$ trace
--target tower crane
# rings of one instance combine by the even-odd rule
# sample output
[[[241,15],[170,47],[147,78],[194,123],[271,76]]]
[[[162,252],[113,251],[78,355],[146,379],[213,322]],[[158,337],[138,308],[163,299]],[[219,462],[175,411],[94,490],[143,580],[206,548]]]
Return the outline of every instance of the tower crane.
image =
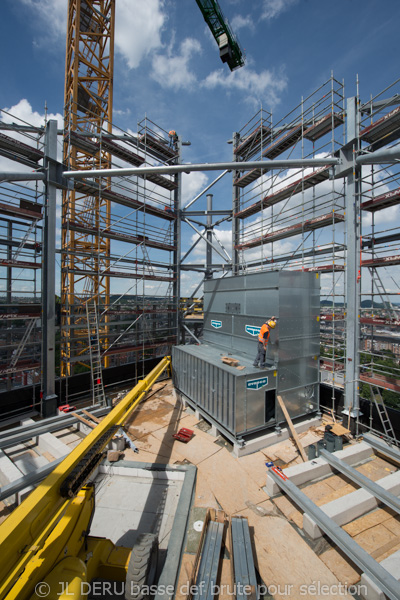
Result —
[[[224,16],[217,0],[196,0],[196,1],[211,32],[218,44],[220,51],[220,57],[223,63],[227,63],[231,71],[232,71],[245,65],[245,57],[244,52],[241,47],[228,22]]]

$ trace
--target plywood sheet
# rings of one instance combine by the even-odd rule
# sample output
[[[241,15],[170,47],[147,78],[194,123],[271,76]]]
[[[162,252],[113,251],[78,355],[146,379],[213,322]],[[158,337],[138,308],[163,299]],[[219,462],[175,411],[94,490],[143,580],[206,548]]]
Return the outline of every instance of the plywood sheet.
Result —
[[[384,523],[392,518],[392,514],[384,509],[378,509],[353,521],[343,526],[343,528],[347,533],[353,537],[362,532],[375,526],[379,524]]]
[[[213,508],[218,509],[219,506],[213,493],[203,473],[198,471],[197,475],[195,493],[195,497],[194,504],[196,507]]]
[[[306,487],[302,488],[302,490],[312,501],[318,505],[324,504],[327,502],[324,500],[332,494],[332,489],[324,480],[319,482],[315,483]]]
[[[391,464],[380,457],[376,456],[373,459],[356,468],[360,472],[373,481],[376,481],[398,470]]]
[[[348,586],[356,584],[360,578],[360,572],[349,562],[348,558],[335,548],[331,548],[320,555],[320,558],[324,563],[343,585],[347,585]]]
[[[303,526],[303,513],[298,509],[296,505],[289,497],[285,496],[280,496],[273,499],[273,501],[278,508],[289,521],[293,521],[301,530]]]
[[[234,457],[224,448],[220,448],[220,450],[205,460],[201,464],[201,469],[205,476],[211,490],[224,511],[230,516],[247,507],[245,503],[249,501],[255,504],[262,502],[266,499],[266,495]]]
[[[362,532],[354,536],[354,540],[363,548],[370,554],[375,551],[385,546],[389,542],[393,541],[393,533],[388,530],[383,524],[379,524]]]
[[[164,428],[153,433],[152,435],[159,440],[164,440],[164,444],[171,447],[193,464],[197,465],[209,457],[221,450],[221,447],[215,444],[215,439],[198,429],[194,429],[194,437],[187,443],[180,442],[174,439]]]
[[[392,517],[389,519],[384,521],[384,524],[387,529],[392,532],[395,536],[400,537],[400,517],[396,516],[398,517]]]
[[[239,458],[238,462],[258,486],[263,487],[266,482],[266,475],[267,469],[265,465],[266,459],[265,455],[261,451]]]

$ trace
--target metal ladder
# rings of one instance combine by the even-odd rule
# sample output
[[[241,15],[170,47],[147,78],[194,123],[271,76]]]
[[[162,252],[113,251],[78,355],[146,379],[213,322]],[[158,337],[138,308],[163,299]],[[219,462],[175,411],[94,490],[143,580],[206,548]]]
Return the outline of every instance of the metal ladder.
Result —
[[[372,267],[368,267],[371,276],[384,307],[386,306],[386,311],[387,309],[390,315],[393,320],[397,320],[397,314],[388,296],[380,276],[377,269]]]
[[[33,329],[36,323],[36,319],[32,319],[29,324],[25,331],[23,336],[15,352],[11,358],[10,367],[15,367],[21,355]]]
[[[377,387],[370,385],[371,394],[373,399],[381,421],[387,442],[391,445],[394,443],[397,445],[397,441],[388,413],[381,394],[379,387]]]
[[[15,252],[13,256],[13,260],[17,259],[17,258],[22,250],[30,235],[36,226],[38,220],[34,220],[30,225],[23,238],[21,241],[19,246]]]
[[[86,305],[87,323],[89,346],[92,387],[92,398],[93,404],[105,405],[106,402],[104,388],[102,373],[101,351],[100,349],[98,315],[96,302],[91,303],[87,302]]]
[[[143,276],[145,276],[145,267],[147,267],[148,271],[151,276],[155,275],[153,267],[148,253],[147,248],[145,243],[142,243],[141,246],[144,262],[143,260]]]

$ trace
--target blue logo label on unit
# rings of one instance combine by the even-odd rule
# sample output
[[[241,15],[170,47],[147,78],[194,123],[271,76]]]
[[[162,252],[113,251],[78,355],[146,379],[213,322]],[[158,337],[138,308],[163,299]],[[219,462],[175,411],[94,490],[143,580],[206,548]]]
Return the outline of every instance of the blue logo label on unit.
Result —
[[[222,322],[217,320],[211,320],[211,326],[214,328],[218,329],[222,327]]]
[[[259,327],[251,325],[246,325],[245,328],[246,333],[250,334],[252,336],[258,336],[260,332],[261,328],[262,327]]]
[[[259,390],[260,388],[265,387],[268,383],[268,377],[265,377],[257,379],[246,381],[246,388],[252,390]]]

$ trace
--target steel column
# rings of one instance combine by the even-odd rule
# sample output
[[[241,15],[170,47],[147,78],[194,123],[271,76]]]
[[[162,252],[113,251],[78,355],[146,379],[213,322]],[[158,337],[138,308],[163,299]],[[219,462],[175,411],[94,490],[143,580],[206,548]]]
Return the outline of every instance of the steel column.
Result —
[[[43,400],[41,408],[42,416],[46,417],[55,416],[57,409],[57,397],[55,393],[55,281],[56,229],[56,187],[57,143],[57,120],[50,120],[46,127],[45,150],[45,158],[44,163],[47,177],[45,187],[44,243],[43,264],[42,274],[43,280],[43,320],[42,325],[43,347],[43,379],[42,383],[43,395]]]
[[[352,172],[347,176],[346,195],[347,261],[346,294],[346,333],[345,394],[344,413],[355,417],[359,416],[359,309],[360,265],[360,210],[359,206],[360,200],[360,184],[361,168],[355,164],[355,153],[357,149],[358,121],[357,97],[347,99],[347,147],[345,151],[347,160],[353,164]]]
[[[206,235],[208,243],[206,249],[206,263],[205,280],[212,279],[212,230],[212,206],[213,194],[207,194],[207,204],[206,221],[207,225],[206,230],[207,231]]]

